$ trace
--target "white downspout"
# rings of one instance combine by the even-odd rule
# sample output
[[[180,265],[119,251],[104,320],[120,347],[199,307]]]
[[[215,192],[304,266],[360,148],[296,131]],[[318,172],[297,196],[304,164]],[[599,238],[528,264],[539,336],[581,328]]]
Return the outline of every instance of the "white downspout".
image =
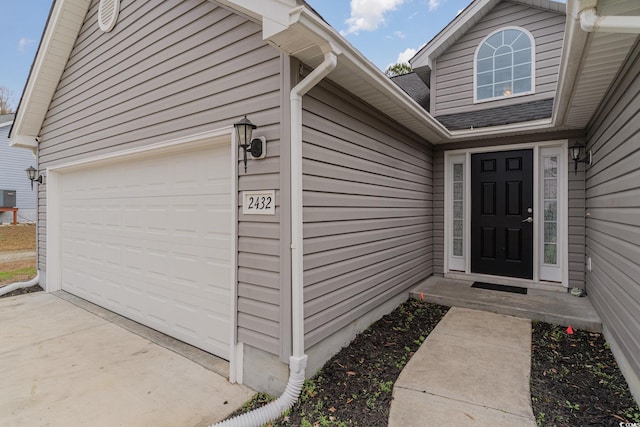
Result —
[[[291,207],[292,241],[291,245],[292,265],[292,354],[289,359],[290,375],[288,383],[283,394],[276,400],[260,408],[214,425],[221,427],[259,427],[280,416],[294,405],[298,398],[304,384],[307,356],[304,352],[304,313],[303,274],[303,219],[302,198],[303,194],[302,161],[302,97],[330,73],[337,66],[337,55],[333,48],[326,52],[324,61],[305,78],[292,89],[290,96],[291,115],[290,119],[291,173]]]
[[[337,67],[337,55],[334,48],[325,53],[325,59],[321,64],[291,90],[290,98],[291,114],[290,122],[291,126],[291,207],[292,241],[291,247],[292,263],[292,357],[300,358],[304,357],[306,365],[306,356],[304,352],[304,305],[303,282],[303,182],[302,159],[302,97]]]
[[[598,16],[595,8],[589,8],[579,12],[580,24],[583,31],[588,32],[628,33],[631,34],[636,34],[640,33],[640,17],[636,16]]]

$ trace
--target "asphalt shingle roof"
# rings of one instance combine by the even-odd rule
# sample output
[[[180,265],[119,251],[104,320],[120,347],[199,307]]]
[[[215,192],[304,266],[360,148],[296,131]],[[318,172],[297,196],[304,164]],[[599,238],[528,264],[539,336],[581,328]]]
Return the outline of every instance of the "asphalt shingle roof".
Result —
[[[391,80],[426,110],[429,111],[430,93],[429,88],[415,72],[405,74],[392,77]]]
[[[507,106],[486,109],[484,110],[437,116],[436,119],[450,130],[459,130],[504,125],[548,118],[552,117],[553,98],[528,102]]]

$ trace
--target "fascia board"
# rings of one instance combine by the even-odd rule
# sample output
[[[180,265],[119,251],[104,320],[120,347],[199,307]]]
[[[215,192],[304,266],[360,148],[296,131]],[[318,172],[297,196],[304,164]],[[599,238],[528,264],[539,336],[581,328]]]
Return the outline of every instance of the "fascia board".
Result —
[[[81,28],[90,5],[90,0],[55,0],[24,90],[10,134],[11,139],[16,135],[23,136],[23,128],[35,128],[40,129],[45,118],[46,110],[34,112],[31,106],[36,98],[44,98],[47,105],[51,102],[53,95],[64,70],[64,67],[58,67],[56,74],[57,78],[45,77],[45,70],[50,73],[55,67],[51,67],[46,63],[54,57],[64,57],[65,63],[74,46],[62,41],[57,32],[64,30],[67,34],[70,28],[77,35]],[[38,135],[30,135],[32,139]]]
[[[432,61],[437,57],[442,46],[446,43],[459,32],[464,30],[470,21],[478,14],[484,14],[487,10],[496,0],[476,0],[468,6],[449,24],[441,31],[409,61],[413,68],[427,66],[431,69]]]
[[[320,40],[318,47],[324,50],[330,48],[340,55],[338,62],[346,66],[355,73],[357,73],[372,86],[386,95],[388,99],[392,100],[408,114],[427,124],[431,131],[428,135],[422,135],[438,141],[449,138],[450,132],[446,128],[412,99],[349,43],[334,29],[305,7],[300,7],[291,12],[291,26],[297,23],[313,33],[315,39]]]
[[[563,41],[558,78],[558,82],[552,112],[552,121],[555,126],[559,126],[563,125],[566,119],[569,106],[574,95],[577,80],[583,61],[584,50],[586,45],[589,34],[581,30],[579,20],[579,13],[585,6],[578,0],[567,0],[567,15],[565,27],[565,36]]]
[[[35,137],[27,135],[23,135],[17,134],[19,135],[13,135],[10,140],[10,147],[27,148],[33,150],[37,149],[38,144]]]
[[[541,120],[531,121],[498,126],[451,131],[451,140],[466,139],[473,137],[486,137],[501,136],[501,135],[539,130],[545,130],[553,128],[554,126],[551,119],[543,119]]]

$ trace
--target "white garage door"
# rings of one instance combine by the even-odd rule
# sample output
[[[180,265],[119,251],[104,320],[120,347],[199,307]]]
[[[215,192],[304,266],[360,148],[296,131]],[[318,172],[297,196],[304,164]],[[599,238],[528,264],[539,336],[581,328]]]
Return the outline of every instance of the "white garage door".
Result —
[[[60,174],[61,260],[62,289],[143,324],[222,357],[229,359],[232,271],[232,242],[234,226],[231,213],[231,161],[229,144],[140,157]]]

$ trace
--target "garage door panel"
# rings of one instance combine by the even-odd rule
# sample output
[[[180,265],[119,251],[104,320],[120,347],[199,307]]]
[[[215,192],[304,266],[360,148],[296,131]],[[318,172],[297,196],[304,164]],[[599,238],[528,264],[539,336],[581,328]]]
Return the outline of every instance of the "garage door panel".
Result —
[[[231,318],[230,308],[233,265],[232,242],[234,230],[231,211],[232,205],[230,166],[230,148],[219,146],[162,156],[152,156],[65,173],[61,177],[61,252],[63,289],[130,318],[228,359]]]

